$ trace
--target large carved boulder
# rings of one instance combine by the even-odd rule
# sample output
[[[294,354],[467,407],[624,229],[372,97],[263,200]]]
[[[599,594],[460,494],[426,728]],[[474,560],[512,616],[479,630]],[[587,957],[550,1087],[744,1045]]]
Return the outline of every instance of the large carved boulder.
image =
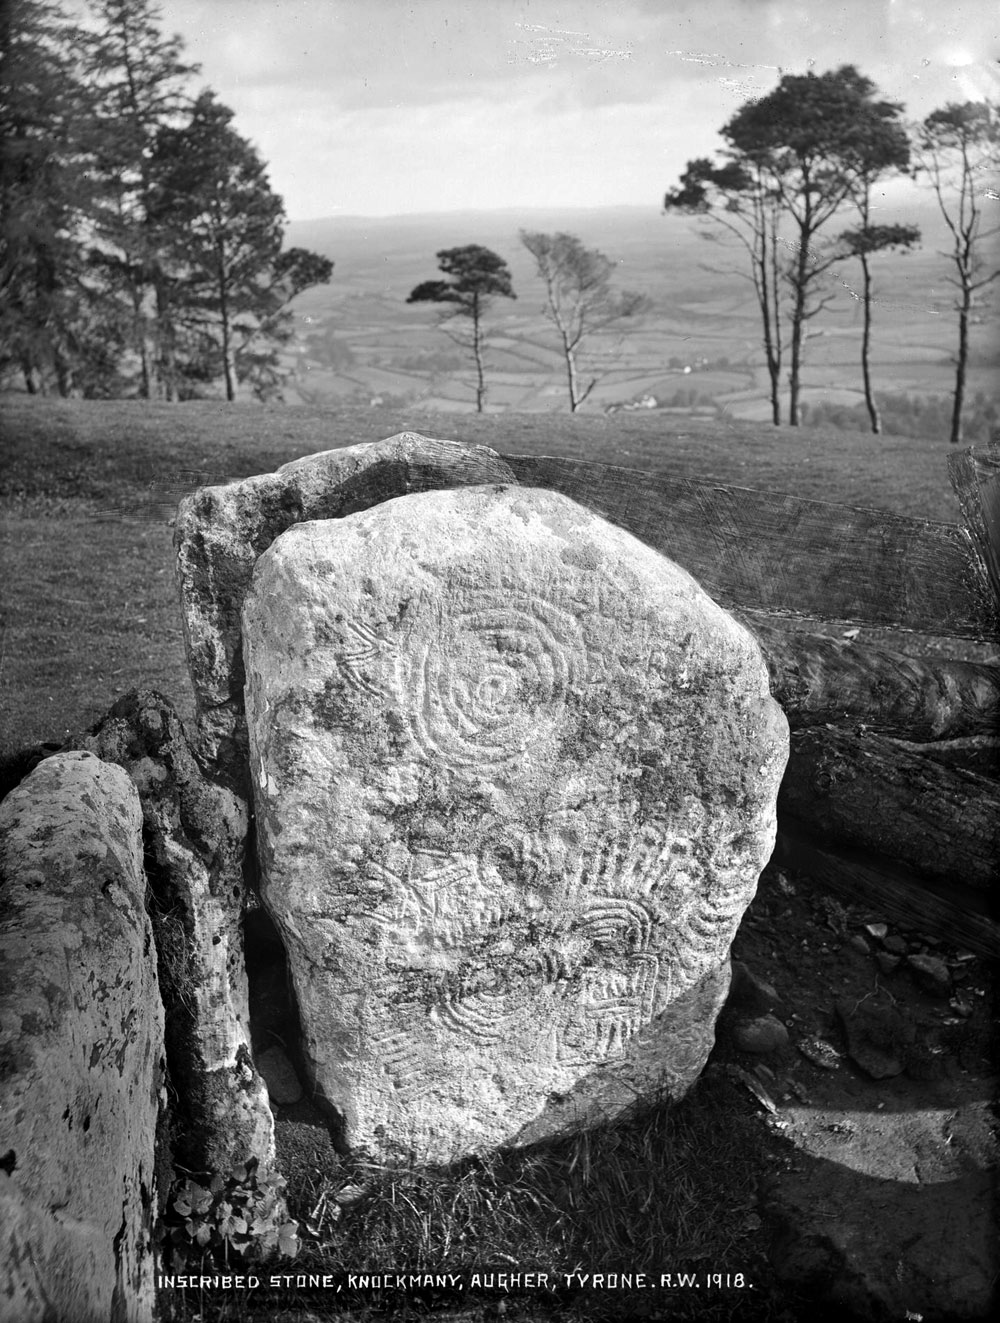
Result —
[[[349,1143],[385,1158],[405,1152],[436,1162],[497,1145],[520,1144],[600,1121],[661,1090],[681,1096],[702,1069],[728,983],[730,942],[774,841],[776,792],[787,755],[787,724],[769,694],[766,669],[752,635],[710,600],[688,574],[626,533],[557,494],[511,486],[408,495],[340,520],[300,524],[284,533],[258,561],[244,610],[247,713],[263,897],[286,941],[315,1080],[345,1118]]]
[[[153,1266],[150,1239],[154,1202],[154,1144],[162,1076],[163,1024],[151,927],[145,911],[140,808],[136,790],[125,773],[87,753],[60,753],[43,761],[0,805],[0,1316],[22,1323],[52,1319],[99,1323],[112,1318],[136,1323],[153,1318]]]

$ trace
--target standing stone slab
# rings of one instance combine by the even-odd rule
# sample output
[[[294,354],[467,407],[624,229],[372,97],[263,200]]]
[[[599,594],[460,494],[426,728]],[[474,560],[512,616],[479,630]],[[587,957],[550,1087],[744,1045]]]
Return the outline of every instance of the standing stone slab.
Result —
[[[516,481],[510,467],[490,448],[434,439],[408,432],[383,440],[327,451],[295,460],[270,473],[222,486],[204,487],[181,503],[174,533],[188,663],[195,691],[202,756],[240,792],[246,794],[246,733],[243,706],[243,667],[239,617],[256,560],[278,535],[299,522],[345,516],[410,492],[486,483]]]
[[[119,699],[93,729],[74,743],[125,770],[139,791],[145,837],[146,865],[162,982],[161,991],[167,1011],[166,1048],[174,1099],[172,1110],[172,1154],[175,1162],[189,1170],[228,1174],[253,1156],[265,1170],[274,1163],[274,1127],[265,1086],[252,1061],[247,975],[244,960],[242,911],[245,895],[243,868],[248,829],[246,806],[234,793],[206,779],[195,759],[182,724],[170,702],[154,690],[133,691]]]
[[[787,755],[787,724],[769,694],[766,669],[753,636],[708,598],[687,572],[559,494],[522,488],[485,487],[409,496],[342,520],[302,524],[280,537],[258,563],[244,610],[247,704],[262,894],[284,936],[316,1080],[345,1117],[349,1143],[387,1157],[404,1150],[440,1162],[494,1145],[521,1144],[601,1119],[660,1089],[681,1096],[702,1069],[728,983],[730,942],[774,843],[776,791]]]
[[[154,1143],[162,1076],[163,1024],[151,927],[144,910],[140,800],[125,771],[77,751],[47,758],[0,806],[0,1317],[18,1322],[51,1321],[142,1323],[153,1315],[153,1263],[150,1238],[154,1201]]]

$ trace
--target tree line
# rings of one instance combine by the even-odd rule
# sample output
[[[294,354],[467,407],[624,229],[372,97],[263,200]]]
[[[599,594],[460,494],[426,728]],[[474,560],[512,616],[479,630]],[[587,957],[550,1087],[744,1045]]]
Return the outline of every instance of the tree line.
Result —
[[[985,172],[1000,162],[1000,116],[990,103],[950,103],[915,126],[903,121],[903,104],[881,99],[873,82],[848,65],[823,74],[783,75],[772,94],[746,102],[719,132],[726,145],[716,157],[690,160],[677,185],[665,194],[664,209],[705,217],[741,246],[758,307],[773,423],[782,424],[782,387],[787,370],[787,422],[795,427],[803,422],[802,376],[810,324],[834,299],[829,274],[842,263],[855,260],[860,268],[860,292],[854,295],[862,309],[860,365],[868,427],[877,435],[884,428],[870,365],[876,303],[874,264],[879,253],[913,248],[922,238],[916,226],[877,220],[874,198],[879,183],[892,176],[921,176],[929,182],[951,239],[949,283],[955,288],[958,335],[949,430],[952,443],[962,439],[971,327],[975,311],[1000,270],[989,262],[988,242],[1000,229],[986,220],[983,203],[998,196],[987,184]],[[591,333],[648,308],[644,296],[610,291],[613,264],[597,249],[586,249],[575,236],[522,233],[521,240],[533,257],[545,288],[544,314],[557,330],[566,367],[571,411],[582,406],[597,380],[582,385],[579,357],[583,341]],[[476,406],[481,412],[485,399],[483,318],[495,296],[515,297],[505,261],[489,250],[474,245],[437,253],[448,280],[424,282],[411,293],[409,302],[434,301],[453,305],[443,320],[458,316],[471,321],[471,338],[452,337],[472,348],[477,370]],[[852,222],[828,239],[833,222],[843,225],[846,216]]]
[[[221,381],[228,400],[248,391],[263,399],[281,397],[281,350],[294,334],[290,304],[301,291],[330,280],[333,262],[304,248],[284,248],[285,213],[257,150],[233,128],[233,113],[208,89],[191,93],[197,66],[185,63],[181,38],[162,35],[155,0],[84,0],[84,19],[70,22],[57,0],[4,0],[0,19],[0,385],[17,375],[30,393],[184,400]],[[879,220],[874,198],[882,180],[917,173],[929,182],[947,227],[958,327],[950,437],[961,440],[971,329],[987,289],[1000,274],[988,261],[988,241],[1000,228],[989,224],[983,202],[997,197],[985,174],[1000,161],[1000,117],[991,103],[949,104],[914,126],[851,65],[822,74],[784,75],[770,95],[746,102],[720,130],[724,145],[714,158],[693,159],[665,198],[665,210],[705,217],[712,232],[738,241],[756,300],[774,424],[783,422],[782,391],[787,376],[787,423],[802,423],[802,375],[811,323],[832,301],[830,274],[844,262],[858,263],[863,315],[859,362],[871,431],[883,427],[871,367],[878,255],[919,243],[916,227]],[[649,309],[644,295],[611,289],[615,263],[571,234],[520,232],[544,288],[544,311],[561,347],[571,411],[586,403],[598,378],[583,367],[587,337]],[[423,281],[407,301],[442,304],[442,329],[473,356],[477,409],[485,404],[487,317],[496,298],[516,298],[505,259],[477,244],[438,252],[440,279]]]
[[[664,209],[705,216],[742,245],[761,320],[761,341],[769,378],[773,423],[782,423],[781,388],[787,354],[787,423],[802,422],[801,382],[809,324],[833,298],[824,277],[838,264],[853,259],[860,264],[863,320],[860,357],[865,401],[872,432],[882,430],[872,379],[870,356],[875,298],[872,263],[879,252],[911,247],[921,239],[917,227],[875,221],[873,197],[878,184],[895,175],[921,176],[929,182],[950,236],[950,282],[955,289],[958,326],[950,441],[961,441],[971,325],[975,308],[1000,272],[989,260],[988,242],[1000,229],[989,223],[982,205],[997,194],[987,186],[986,172],[1000,163],[1000,119],[995,106],[984,102],[950,103],[913,126],[903,120],[904,105],[879,98],[875,84],[850,65],[822,74],[784,75],[770,95],[745,103],[719,132],[726,145],[716,157],[690,160],[677,185],[665,194]],[[832,223],[842,222],[846,211],[853,223],[827,241]]]
[[[181,400],[220,380],[230,401],[243,390],[265,399],[281,392],[280,348],[292,337],[291,301],[303,290],[331,279],[332,262],[301,248],[284,248],[285,213],[257,150],[233,128],[233,113],[208,89],[191,92],[197,66],[185,62],[181,38],[164,36],[153,0],[87,0],[79,21],[71,20],[56,0],[4,0],[0,19],[0,381],[19,376],[27,392],[103,398],[131,394],[148,399]]]
[[[615,292],[611,286],[615,266],[599,249],[587,249],[577,237],[563,232],[551,234],[521,230],[519,239],[534,259],[546,293],[542,313],[555,328],[565,366],[571,412],[576,412],[588,397],[599,379],[594,376],[584,385],[580,358],[583,342],[594,333],[647,310],[649,300],[634,291]],[[476,368],[476,410],[483,412],[486,393],[484,355],[486,336],[483,318],[497,295],[515,299],[508,264],[494,252],[477,244],[437,252],[439,268],[449,279],[422,282],[409,294],[408,303],[429,301],[449,305],[442,318],[442,327],[457,344],[472,351]],[[457,317],[469,324],[466,334],[449,325]]]

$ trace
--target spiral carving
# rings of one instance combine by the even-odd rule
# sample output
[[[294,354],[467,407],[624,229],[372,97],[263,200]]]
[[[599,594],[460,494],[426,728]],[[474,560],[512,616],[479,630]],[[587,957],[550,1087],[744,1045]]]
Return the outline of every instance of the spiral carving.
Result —
[[[423,758],[454,769],[493,769],[518,759],[537,732],[539,718],[558,712],[586,665],[586,654],[578,623],[564,610],[533,597],[515,595],[500,605],[492,593],[487,601],[464,598],[460,609],[442,617],[437,637],[421,641],[398,659],[396,677],[401,706],[407,714],[413,740]]]

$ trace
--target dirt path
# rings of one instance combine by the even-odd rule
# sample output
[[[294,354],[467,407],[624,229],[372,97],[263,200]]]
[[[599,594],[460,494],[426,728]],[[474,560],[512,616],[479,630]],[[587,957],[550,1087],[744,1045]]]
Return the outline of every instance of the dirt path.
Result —
[[[917,934],[898,932],[873,910],[843,906],[801,878],[768,872],[741,928],[733,953],[750,973],[737,981],[721,1027],[717,1062],[755,1092],[770,1129],[781,1137],[783,1157],[763,1185],[762,1215],[772,1232],[771,1259],[779,1279],[842,1309],[839,1317],[945,1320],[986,1316],[999,1264],[995,1210],[997,1144],[994,1124],[995,1060],[991,1038],[991,973],[983,962]],[[766,1053],[746,1051],[748,1021],[772,1008],[789,1033],[789,1042]]]

